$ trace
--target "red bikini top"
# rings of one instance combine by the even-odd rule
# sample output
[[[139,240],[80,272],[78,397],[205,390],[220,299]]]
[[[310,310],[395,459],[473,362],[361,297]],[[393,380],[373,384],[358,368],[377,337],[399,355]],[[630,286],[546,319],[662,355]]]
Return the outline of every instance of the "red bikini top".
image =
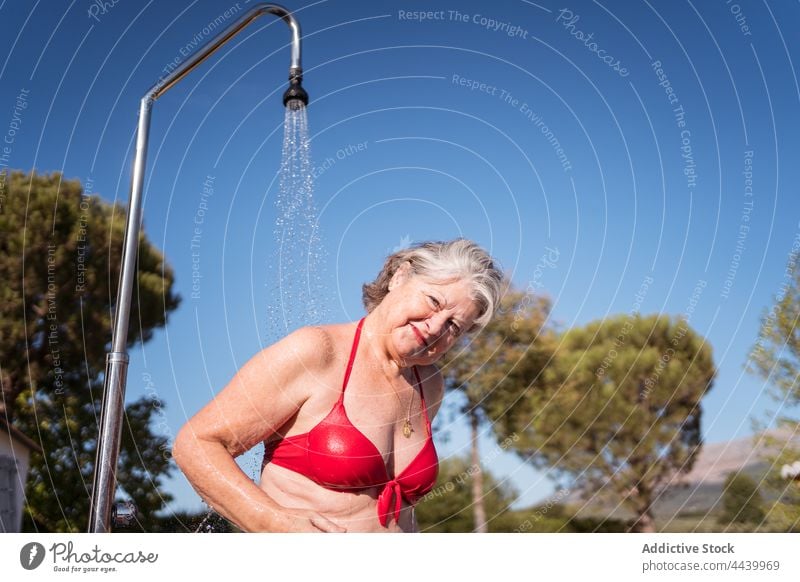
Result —
[[[401,507],[401,497],[413,505],[434,486],[438,471],[438,459],[431,433],[431,426],[426,407],[420,377],[415,366],[414,370],[422,401],[422,409],[425,417],[427,437],[421,450],[405,469],[394,477],[390,478],[381,453],[369,439],[350,422],[344,407],[344,394],[353,365],[364,319],[362,318],[357,327],[339,399],[325,418],[308,432],[265,443],[264,464],[271,462],[301,474],[328,489],[353,491],[373,487],[382,488],[378,498],[378,515],[381,525],[385,526],[391,505],[394,497],[394,519],[398,520]]]

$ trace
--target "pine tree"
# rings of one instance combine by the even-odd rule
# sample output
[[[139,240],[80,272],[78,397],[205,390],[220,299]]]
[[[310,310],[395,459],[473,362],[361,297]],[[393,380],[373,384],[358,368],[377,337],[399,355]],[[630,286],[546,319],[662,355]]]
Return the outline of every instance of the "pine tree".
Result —
[[[769,509],[767,518],[770,528],[780,531],[800,531],[800,480],[791,480],[781,476],[782,468],[800,461],[800,425],[798,409],[800,405],[800,264],[800,235],[795,237],[784,273],[784,279],[774,299],[774,304],[762,314],[759,336],[751,350],[746,369],[764,379],[771,388],[770,395],[779,407],[761,427],[776,429],[763,435],[765,446],[765,459],[771,468],[765,479],[767,487],[774,493],[775,501]]]
[[[672,322],[668,316],[641,317],[638,313],[612,317],[569,330],[561,336],[553,361],[545,369],[545,380],[530,392],[525,406],[518,406],[511,412],[495,411],[493,419],[504,428],[500,435],[515,434],[520,436],[514,447],[537,467],[549,470],[564,490],[583,492],[587,498],[603,495],[615,506],[628,507],[636,517],[632,530],[654,532],[653,503],[661,492],[677,475],[690,471],[701,447],[701,400],[712,386],[715,371],[710,348],[682,318]]]
[[[41,446],[44,454],[33,453],[27,487],[24,529],[43,531],[86,531],[100,410],[106,351],[110,348],[112,310],[116,297],[125,215],[124,208],[106,203],[98,195],[86,195],[79,181],[64,179],[60,174],[14,173],[7,177],[4,205],[0,217],[0,358],[1,414]],[[170,469],[167,438],[152,433],[151,422],[164,404],[158,398],[143,398],[127,405],[117,482],[146,517],[163,507],[170,497],[160,490]],[[138,275],[135,285],[128,346],[151,339],[154,329],[165,325],[169,313],[179,305],[179,297],[172,292],[173,273],[163,256],[142,233],[139,240]]]
[[[471,434],[471,465],[474,469],[470,476],[474,532],[489,532],[488,512],[482,499],[485,486],[478,443],[480,425],[488,425],[496,435],[503,430],[502,423],[505,414],[525,405],[524,395],[535,388],[537,381],[528,379],[539,377],[554,350],[554,333],[546,324],[549,315],[550,303],[547,297],[519,291],[507,284],[500,308],[492,321],[477,335],[467,336],[450,350],[444,359],[442,371],[447,390],[463,395],[463,404],[459,412],[469,419]],[[511,437],[505,435],[497,441],[510,442]]]

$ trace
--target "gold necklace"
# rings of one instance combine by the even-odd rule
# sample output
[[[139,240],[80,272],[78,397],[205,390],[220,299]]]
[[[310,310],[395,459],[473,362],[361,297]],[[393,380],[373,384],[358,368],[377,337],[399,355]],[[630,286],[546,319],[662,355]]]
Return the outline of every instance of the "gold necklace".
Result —
[[[414,432],[410,422],[410,418],[411,406],[413,402],[413,393],[417,391],[413,389],[412,394],[410,400],[406,418],[403,425],[402,433],[405,438],[410,438],[412,433]],[[402,402],[396,390],[392,384],[393,393],[394,392],[399,402],[402,406]]]
[[[413,404],[413,396],[416,391],[416,389],[412,387],[412,395],[410,399],[407,414],[403,424],[402,433],[405,438],[410,438],[412,433],[414,432],[410,420],[411,405]],[[394,385],[388,377],[384,372],[384,377],[389,381],[393,391],[398,401],[402,405],[402,401]],[[402,377],[405,379],[405,376]]]

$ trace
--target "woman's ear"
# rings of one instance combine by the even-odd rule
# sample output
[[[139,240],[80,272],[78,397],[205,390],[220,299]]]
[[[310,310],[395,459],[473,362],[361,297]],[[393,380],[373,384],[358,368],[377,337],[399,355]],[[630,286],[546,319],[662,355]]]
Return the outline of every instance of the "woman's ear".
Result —
[[[411,273],[411,264],[409,261],[405,261],[399,266],[395,272],[390,280],[388,287],[389,291],[390,291],[397,286],[402,284],[410,277]]]

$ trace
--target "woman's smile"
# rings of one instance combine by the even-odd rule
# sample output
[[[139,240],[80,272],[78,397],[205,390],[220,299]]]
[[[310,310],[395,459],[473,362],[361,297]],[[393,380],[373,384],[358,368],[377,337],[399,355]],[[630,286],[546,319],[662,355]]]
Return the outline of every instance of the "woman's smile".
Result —
[[[423,347],[428,348],[428,344],[421,333],[413,324],[409,324],[418,340]]]

